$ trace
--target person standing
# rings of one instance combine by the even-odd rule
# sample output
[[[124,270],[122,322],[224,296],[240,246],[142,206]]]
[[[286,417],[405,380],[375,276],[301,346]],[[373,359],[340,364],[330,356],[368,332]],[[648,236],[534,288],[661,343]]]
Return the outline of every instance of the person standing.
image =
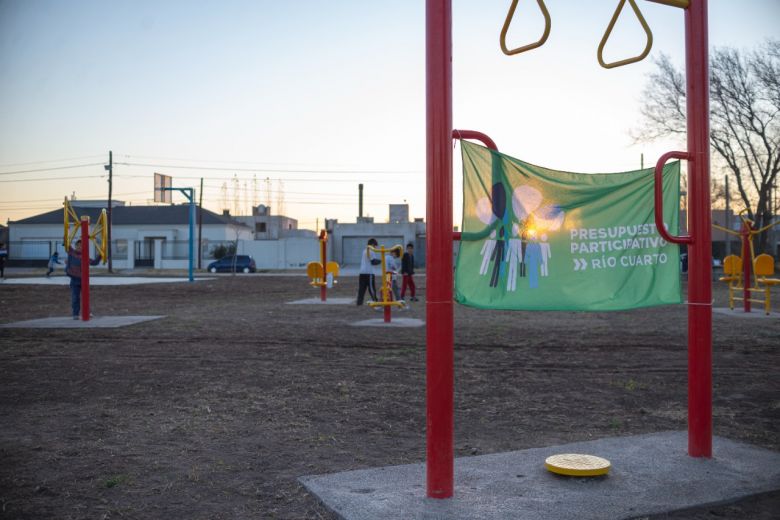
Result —
[[[400,295],[402,300],[405,296],[407,286],[410,290],[410,301],[418,301],[416,294],[416,287],[413,279],[414,273],[414,246],[411,242],[406,245],[406,251],[402,258],[402,266],[401,270],[402,276],[402,287]]]
[[[0,279],[5,279],[4,272],[5,266],[7,255],[8,257],[8,252],[4,243],[0,243]]]
[[[50,258],[48,264],[48,270],[45,277],[49,277],[54,270],[55,270],[55,266],[58,264],[63,264],[59,260],[58,252],[56,250]]]
[[[359,272],[358,289],[358,294],[356,302],[357,306],[363,306],[365,294],[367,288],[373,301],[377,301],[374,277],[375,266],[381,265],[381,259],[378,253],[371,250],[370,247],[376,247],[378,243],[373,237],[368,242],[363,254],[361,256],[361,260]]]
[[[81,264],[82,260],[81,249],[81,241],[80,239],[75,242],[75,247],[70,247],[68,251],[68,255],[66,263],[66,274],[70,278],[71,304],[73,319],[78,320],[80,315],[81,291],[82,281]],[[93,260],[87,259],[91,265],[96,265],[100,262],[97,258]]]
[[[397,281],[398,275],[402,267],[402,261],[400,257],[400,249],[393,249],[390,256],[387,259],[388,263],[387,266],[387,270],[392,279],[391,283],[394,300],[399,301],[403,303],[400,294],[399,286]]]

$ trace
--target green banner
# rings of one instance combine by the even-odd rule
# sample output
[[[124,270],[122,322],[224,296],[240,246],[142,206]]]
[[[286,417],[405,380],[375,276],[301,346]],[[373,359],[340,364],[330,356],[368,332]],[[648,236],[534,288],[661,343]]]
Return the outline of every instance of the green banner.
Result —
[[[456,302],[470,306],[489,309],[607,311],[667,304],[681,303],[679,246],[662,240],[654,224],[653,191],[653,169],[607,174],[584,174],[557,171],[531,164],[465,141],[461,141],[464,187],[462,238],[456,263],[455,284]],[[679,161],[665,165],[663,186],[664,221],[671,234],[679,233]]]

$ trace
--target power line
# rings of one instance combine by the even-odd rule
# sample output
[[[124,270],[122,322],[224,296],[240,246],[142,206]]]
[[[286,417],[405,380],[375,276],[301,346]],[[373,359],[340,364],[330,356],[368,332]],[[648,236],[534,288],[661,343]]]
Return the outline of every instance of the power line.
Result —
[[[39,199],[37,200],[20,200],[16,201],[0,202],[0,210],[25,209],[41,209],[50,208],[53,204],[45,204],[48,202],[56,203],[63,199]],[[289,200],[284,201],[291,204],[316,205],[341,205],[349,201],[339,200],[297,200],[299,199]],[[218,197],[204,197],[204,201],[211,203],[220,203],[223,201]],[[27,206],[17,208],[5,206],[8,204],[36,204],[35,208]],[[88,200],[94,197],[98,197],[101,195],[83,195],[74,202]],[[129,195],[135,195],[144,194],[147,192],[137,192],[133,193],[116,194],[115,197],[126,197]],[[125,202],[141,202],[151,200],[151,197],[147,199],[132,199]],[[384,204],[387,199],[375,202],[372,204]]]
[[[46,202],[62,202],[64,197],[59,198],[42,199],[22,200],[15,200],[17,199],[5,202],[0,200],[0,204],[13,203],[23,203]],[[142,192],[131,192],[125,193],[115,194],[115,196],[120,197],[124,197],[134,195],[140,195],[149,193],[147,190]],[[95,198],[100,197],[103,195],[79,195],[81,200]]]
[[[359,178],[351,179],[299,178],[269,178],[265,178],[272,181],[297,182],[314,182],[337,183],[352,183],[356,184],[360,182],[367,183],[408,183],[408,180],[396,179],[398,180],[376,179],[363,179]],[[115,177],[128,178],[140,178],[149,179],[149,175],[115,175]],[[186,179],[199,180],[201,177],[177,176],[176,179]],[[204,177],[207,179],[223,181],[232,180],[232,178],[228,178]],[[239,180],[245,179],[238,176]],[[114,163],[115,165],[124,163]],[[225,171],[230,171],[226,169]]]
[[[331,197],[342,197],[346,199],[351,199],[355,198],[355,195],[351,193],[347,193],[339,192],[341,193],[323,192],[303,192],[283,190],[285,194],[302,195],[324,196]],[[204,184],[204,190],[221,190],[221,186],[212,185]],[[379,198],[379,195],[372,195],[363,198],[374,199]],[[272,190],[271,193],[275,193],[279,190]]]
[[[99,155],[95,154],[95,155],[75,157],[71,158],[67,158],[46,160],[26,162],[0,164],[0,168],[29,165],[36,164],[42,164],[58,162],[67,162],[75,160],[91,159],[93,158],[102,157],[103,155]]]
[[[347,170],[313,169],[281,169],[275,168],[271,169],[263,168],[233,168],[191,165],[173,165],[124,162],[126,163],[114,163],[119,165],[144,167],[184,169],[236,172],[236,171],[249,172],[280,173],[312,173],[335,174],[335,173],[348,174],[360,173],[365,174],[422,174],[422,171],[399,170]],[[328,179],[319,179],[323,181]]]
[[[157,156],[130,155],[126,154],[117,154],[118,157],[141,159],[145,159],[171,161],[183,162],[202,163],[242,164],[257,165],[286,166],[301,165],[312,165],[305,163],[286,163],[274,162],[252,161],[222,160],[224,159],[206,159],[184,158],[167,157]]]
[[[33,179],[24,179],[4,180],[0,180],[0,183],[7,183],[11,182],[18,183],[24,182],[57,181],[79,179],[89,179],[102,178],[106,175],[92,175],[90,176],[62,177],[39,178]]]
[[[103,163],[87,163],[89,164],[84,164],[65,166],[55,167],[24,170],[13,171],[7,172],[0,172],[0,175],[7,175],[39,172],[69,169],[92,166],[103,165]]]

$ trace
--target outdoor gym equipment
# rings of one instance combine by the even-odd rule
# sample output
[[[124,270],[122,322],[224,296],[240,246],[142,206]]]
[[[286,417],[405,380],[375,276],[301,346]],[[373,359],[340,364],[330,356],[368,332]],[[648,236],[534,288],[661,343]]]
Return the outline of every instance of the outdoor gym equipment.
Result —
[[[591,455],[570,453],[566,454],[559,454],[548,457],[545,461],[545,466],[548,471],[561,475],[581,477],[593,477],[606,475],[609,471],[611,464],[609,460]]]
[[[392,272],[387,272],[386,259],[386,255],[397,249],[402,254],[403,248],[400,244],[389,248],[369,246],[368,249],[381,255],[382,281],[381,292],[382,290],[382,301],[378,302],[369,302],[368,306],[375,307],[383,307],[384,323],[391,323],[391,308],[396,307],[403,308],[405,303],[394,300],[392,288]]]
[[[776,285],[780,285],[780,279],[772,278],[774,274],[774,258],[767,254],[761,254],[754,260],[754,270],[756,278],[756,284],[758,289],[764,291],[764,302],[766,315],[771,314],[770,288]]]
[[[71,248],[71,244],[78,231],[80,231],[81,241],[81,315],[83,321],[89,321],[90,315],[89,280],[90,272],[90,242],[94,244],[95,250],[104,264],[106,263],[108,242],[107,237],[108,228],[106,210],[103,208],[91,232],[89,231],[89,216],[78,216],[66,197],[63,203],[64,209],[64,226],[63,245],[68,252]]]
[[[321,301],[327,301],[327,288],[336,283],[336,278],[339,274],[339,267],[338,263],[331,261],[327,261],[327,252],[326,248],[328,239],[326,230],[321,230],[319,237],[320,251],[320,262],[309,262],[307,265],[307,275],[311,280],[310,285],[320,288]],[[328,278],[329,274],[331,278]]]
[[[734,291],[740,289],[742,286],[742,259],[735,255],[727,255],[723,261],[723,266],[724,276],[720,277],[719,280],[728,284],[729,294],[729,306],[732,311],[734,308]]]
[[[453,334],[453,292],[452,241],[460,237],[452,231],[453,215],[452,138],[480,139],[491,148],[484,134],[452,131],[452,0],[426,0],[426,146],[427,296],[426,311],[427,375],[427,496],[434,498],[447,498],[453,495]],[[656,181],[661,180],[664,163],[671,158],[688,160],[690,220],[690,236],[671,237],[662,223],[661,184],[656,184],[655,215],[659,233],[668,242],[688,244],[689,257],[688,350],[689,354],[688,433],[688,454],[695,457],[712,457],[712,383],[711,379],[712,307],[711,223],[709,189],[709,90],[707,18],[707,0],[650,0],[659,3],[684,9],[685,15],[688,142],[687,150],[663,154],[656,166]],[[518,54],[542,45],[546,36],[535,44],[510,51],[505,45],[506,30],[502,30],[501,49],[507,54]],[[517,3],[513,0],[504,28],[509,27]],[[642,59],[638,57],[601,66],[615,67]],[[549,32],[550,23],[545,15],[545,35]],[[648,53],[652,35],[647,27]],[[544,14],[543,0],[536,0]],[[632,9],[637,12],[636,2],[631,1]],[[608,39],[611,22],[604,40]]]
[[[724,276],[718,280],[729,283],[729,307],[733,311],[735,300],[742,301],[744,312],[751,313],[751,302],[764,304],[765,312],[768,316],[771,312],[770,293],[771,287],[780,283],[771,277],[774,273],[774,259],[769,255],[763,254],[756,257],[753,245],[753,237],[775,226],[780,224],[779,220],[758,229],[752,229],[753,222],[744,215],[748,210],[743,210],[738,214],[743,223],[739,232],[714,224],[713,227],[727,233],[741,237],[741,258],[734,255],[727,256],[724,260]],[[763,293],[763,299],[751,298],[752,293]],[[734,296],[734,291],[741,289],[743,293],[742,297]],[[755,275],[755,284],[751,280],[751,266]],[[734,269],[735,264],[739,266],[736,273]],[[750,261],[744,260],[750,257]],[[737,271],[741,270],[741,274]]]

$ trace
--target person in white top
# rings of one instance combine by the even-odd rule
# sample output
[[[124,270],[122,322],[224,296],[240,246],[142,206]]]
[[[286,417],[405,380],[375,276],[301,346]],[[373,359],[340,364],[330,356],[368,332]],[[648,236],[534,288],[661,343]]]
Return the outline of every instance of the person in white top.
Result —
[[[358,306],[362,306],[364,302],[365,293],[367,289],[372,300],[377,301],[375,285],[375,276],[376,268],[378,265],[381,273],[381,258],[379,254],[369,249],[369,246],[377,247],[377,243],[376,239],[372,238],[368,240],[367,245],[362,254],[359,272],[358,294],[356,302]]]

